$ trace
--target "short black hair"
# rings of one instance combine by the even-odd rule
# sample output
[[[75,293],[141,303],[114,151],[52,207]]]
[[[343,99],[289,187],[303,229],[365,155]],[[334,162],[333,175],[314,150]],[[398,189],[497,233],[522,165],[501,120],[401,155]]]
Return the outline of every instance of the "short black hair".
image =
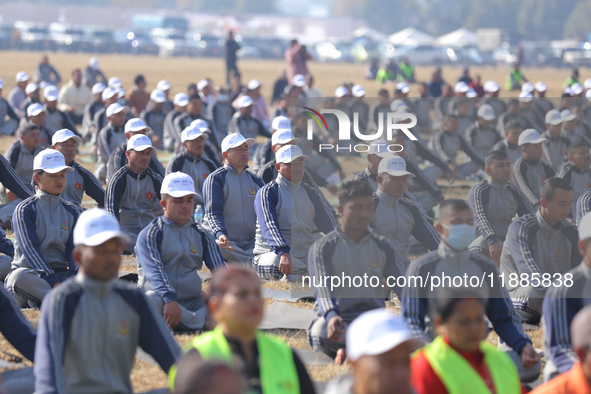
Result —
[[[134,84],[137,85],[142,82],[146,80],[145,79],[144,75],[140,74],[134,78]]]
[[[576,141],[570,145],[567,151],[567,155],[570,156],[574,154],[575,150],[576,150],[579,148],[583,147],[588,149],[589,147],[584,143],[580,141]]]
[[[467,204],[466,200],[460,199],[447,199],[440,204],[440,208],[439,209],[440,213],[447,209],[451,209],[452,211],[459,212],[467,210],[471,210],[469,205]]]
[[[520,103],[518,99],[512,98],[514,99],[509,100],[509,101],[507,105],[507,106],[516,105],[520,105]]]
[[[543,198],[551,202],[553,198],[557,189],[560,189],[568,191],[572,191],[573,189],[567,181],[562,178],[552,177],[553,178],[546,179],[543,183],[540,190],[540,199]]]
[[[29,132],[40,128],[32,122],[27,122],[21,126],[20,132],[20,136],[26,136]]]
[[[443,123],[448,123],[450,121],[455,120],[459,120],[459,117],[457,115],[453,114],[449,114],[444,117]]]
[[[462,300],[471,299],[477,300],[484,306],[485,303],[483,298],[473,289],[461,287],[460,288],[452,287],[446,287],[436,291],[436,297],[433,297],[434,303],[435,314],[439,316],[444,324],[451,317],[455,311],[457,306]]]
[[[389,93],[387,89],[381,89],[378,91],[378,95],[381,96],[389,96]]]
[[[187,91],[196,90],[197,90],[197,85],[194,83],[190,83],[187,87]]]
[[[508,158],[508,155],[506,151],[502,150],[493,150],[486,155],[485,160],[485,166],[488,167],[492,164],[493,161],[504,160]]]
[[[201,101],[201,97],[198,93],[194,93],[189,96],[189,101],[191,101],[195,99],[197,99]]]
[[[339,205],[343,206],[348,202],[360,197],[371,197],[373,194],[373,190],[367,181],[356,180],[352,180],[342,184],[338,191],[338,195]]]
[[[80,72],[81,74],[81,70],[80,68],[76,68],[72,71],[71,75],[73,76],[75,73]]]
[[[523,124],[518,120],[511,120],[506,124],[505,129],[506,130],[510,130],[514,129],[519,128],[523,129]]]

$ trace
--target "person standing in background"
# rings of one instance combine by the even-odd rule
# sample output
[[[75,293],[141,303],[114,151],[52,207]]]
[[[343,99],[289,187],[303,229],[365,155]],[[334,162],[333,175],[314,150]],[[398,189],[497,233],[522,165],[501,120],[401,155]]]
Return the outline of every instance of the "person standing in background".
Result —
[[[237,64],[236,65],[237,57],[237,51],[241,48],[239,44],[235,41],[232,30],[228,31],[228,36],[225,42],[226,70],[226,80],[229,85],[230,81],[230,71],[232,70],[236,73],[238,73]]]
[[[285,52],[285,58],[289,66],[289,74],[288,79],[292,80],[295,75],[300,74],[305,75],[309,73],[307,68],[306,61],[312,58],[310,54],[306,52],[305,47],[304,47],[298,43],[297,39],[293,39],[290,44],[290,46]]]

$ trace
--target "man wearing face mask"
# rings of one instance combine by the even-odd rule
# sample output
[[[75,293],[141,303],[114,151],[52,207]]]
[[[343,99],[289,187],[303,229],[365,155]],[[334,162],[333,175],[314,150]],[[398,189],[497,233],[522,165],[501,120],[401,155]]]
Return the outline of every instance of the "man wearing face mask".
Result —
[[[474,219],[470,207],[463,199],[449,199],[440,204],[439,223],[435,226],[442,239],[438,249],[411,262],[406,274],[407,278],[422,277],[423,283],[427,281],[427,276],[436,277],[473,276],[491,278],[488,282],[484,281],[480,289],[485,300],[487,316],[500,338],[503,348],[512,359],[518,369],[521,380],[527,382],[537,379],[541,369],[540,360],[532,345],[531,340],[523,331],[520,320],[513,307],[509,297],[499,278],[499,272],[494,261],[482,255],[470,252],[466,249],[474,239]],[[431,311],[433,307],[429,286],[423,287],[409,282],[402,292],[402,313],[407,319],[415,335],[426,343],[430,342],[434,337],[433,326],[427,327],[426,317],[434,318]],[[442,280],[443,286],[450,285]]]
[[[561,178],[554,177],[544,181],[540,191],[540,210],[534,213],[523,216],[514,221],[509,227],[501,256],[501,264],[500,269],[506,278],[505,285],[520,317],[528,323],[537,324],[540,318],[543,298],[548,286],[543,286],[542,280],[545,274],[550,274],[553,280],[557,278],[554,274],[563,274],[578,265],[582,258],[577,247],[578,235],[576,225],[566,220],[571,208],[572,196],[572,188],[567,181]],[[509,279],[517,274],[521,280],[517,284]]]
[[[235,110],[230,100],[226,89],[222,88],[219,88],[216,99],[206,107],[206,118],[211,120],[212,131],[216,136],[217,141],[221,141],[228,133],[228,126],[234,114]]]

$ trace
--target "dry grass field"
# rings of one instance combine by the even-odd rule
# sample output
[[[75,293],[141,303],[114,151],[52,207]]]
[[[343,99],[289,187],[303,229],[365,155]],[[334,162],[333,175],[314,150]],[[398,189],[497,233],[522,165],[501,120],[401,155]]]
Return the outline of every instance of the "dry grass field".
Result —
[[[225,68],[222,59],[177,58],[163,58],[148,56],[138,56],[100,55],[99,59],[101,67],[108,76],[119,76],[126,88],[131,87],[134,76],[138,73],[143,73],[148,81],[148,89],[153,89],[159,79],[167,79],[172,85],[172,94],[185,90],[188,84],[209,77],[217,84],[223,82],[225,77]],[[310,63],[310,71],[316,78],[316,84],[328,96],[332,95],[336,86],[343,81],[363,84],[368,92],[368,96],[376,95],[379,87],[374,81],[366,81],[363,77],[363,64],[332,64]],[[0,76],[4,81],[5,88],[3,94],[5,98],[14,84],[14,76],[18,71],[26,70],[31,76],[42,53],[30,52],[1,52]],[[245,83],[254,78],[259,79],[263,84],[263,93],[268,100],[271,96],[271,90],[279,70],[287,66],[281,61],[271,61],[247,60],[238,62]],[[166,377],[159,367],[137,361],[131,375],[135,393],[166,386]],[[525,74],[532,83],[542,79],[549,87],[548,97],[559,97],[562,91],[562,83],[571,71],[552,69],[524,69]],[[50,61],[61,73],[63,79],[67,80],[71,70],[77,67],[84,68],[91,54],[79,54],[50,53]],[[346,366],[309,367],[309,372],[315,381],[325,381],[347,370]],[[484,80],[492,79],[503,85],[507,70],[501,67],[474,67],[471,75],[481,74]],[[364,167],[363,158],[347,158],[343,165],[349,179]],[[291,334],[283,333],[286,340],[292,347],[309,349],[304,333]],[[443,76],[449,82],[455,82],[461,72],[460,67],[444,67]],[[445,196],[465,198],[469,188],[443,188]],[[417,67],[416,73],[419,80],[427,80],[435,67]],[[543,348],[541,329],[530,333],[536,348]],[[13,140],[13,137],[0,136],[0,153],[3,153]],[[15,354],[19,353],[8,344],[6,340],[0,336],[0,350]],[[177,335],[176,339],[182,347],[192,339],[190,335]],[[135,266],[129,263],[134,258],[125,258],[122,269],[134,272]],[[40,317],[38,311],[26,311],[27,318],[34,322]],[[287,290],[287,285],[275,282],[263,286]],[[294,306],[309,309],[313,307],[311,303],[299,301]],[[491,333],[488,340],[496,344],[497,334]],[[502,92],[501,96],[517,96],[516,92]],[[82,147],[81,156],[88,156],[88,148]],[[416,95],[417,87],[412,85],[411,96]],[[94,164],[83,164],[93,171]],[[267,300],[265,308],[271,304],[273,300]],[[588,77],[583,70],[582,79]],[[162,153],[158,156],[164,157],[169,155]]]

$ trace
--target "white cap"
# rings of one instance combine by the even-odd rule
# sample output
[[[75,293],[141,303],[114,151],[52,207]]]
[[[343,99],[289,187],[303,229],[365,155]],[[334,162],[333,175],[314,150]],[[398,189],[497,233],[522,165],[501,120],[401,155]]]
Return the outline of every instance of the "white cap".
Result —
[[[583,86],[586,89],[591,89],[591,78],[588,78],[584,81]]]
[[[198,91],[202,91],[204,88],[210,84],[209,80],[205,79],[203,79],[198,82],[197,87]]]
[[[406,163],[404,159],[397,155],[391,153],[387,156],[382,160],[381,159],[378,169],[378,174],[386,173],[393,176],[409,176],[413,178],[416,176],[406,170]]]
[[[189,127],[192,127],[200,129],[203,133],[207,133],[211,132],[211,131],[208,124],[205,120],[201,119],[197,119],[192,121]]]
[[[122,86],[122,84],[119,78],[117,77],[111,77],[108,82],[108,86],[114,89],[121,88]]]
[[[244,95],[238,99],[237,104],[238,108],[245,108],[250,106],[254,104],[254,102],[252,98],[250,96]]]
[[[117,87],[119,88],[114,88],[115,92],[116,93],[118,98],[121,98],[125,96],[125,90],[121,87]]]
[[[159,89],[163,91],[167,91],[167,90],[171,89],[171,84],[166,80],[160,80],[157,85],[157,89]]]
[[[518,141],[518,146],[521,146],[529,143],[534,144],[542,143],[547,141],[547,139],[540,136],[540,134],[537,130],[533,129],[525,129],[520,135]]]
[[[45,112],[45,110],[44,106],[39,103],[33,103],[35,104],[31,104],[27,109],[27,116],[30,117],[36,116],[43,112]]]
[[[346,96],[349,92],[349,91],[346,87],[342,86],[340,86],[336,88],[335,93],[335,97],[339,98],[342,97]]]
[[[533,96],[531,92],[526,92],[522,91],[519,95],[519,101],[523,103],[527,103],[532,101],[533,100]]]
[[[4,87],[3,79],[1,77],[0,79],[0,89],[3,89]]]
[[[253,90],[261,86],[261,82],[255,78],[248,83],[247,87],[249,90]]]
[[[400,82],[396,85],[396,89],[400,90],[404,95],[410,91],[410,88],[406,82]]]
[[[25,89],[25,93],[28,95],[29,95],[35,91],[39,88],[38,84],[34,82],[28,83]]]
[[[563,93],[573,96],[574,94],[573,89],[572,91],[571,87],[566,87],[563,91]]]
[[[156,89],[151,92],[150,97],[151,100],[157,103],[164,103],[166,100],[166,96],[163,90],[157,89]]]
[[[193,195],[201,197],[195,190],[195,185],[193,180],[191,176],[182,172],[172,172],[163,179],[161,188],[160,193],[169,195],[175,198],[183,197],[189,195]]]
[[[474,98],[479,96],[478,95],[476,91],[472,88],[470,87],[467,93],[466,92],[466,97],[470,98]]]
[[[354,85],[351,90],[354,97],[361,97],[365,95],[366,93],[365,89],[360,85]]]
[[[545,92],[547,89],[547,87],[545,83],[541,81],[539,81],[535,83],[534,87],[536,91],[541,92]]]
[[[399,112],[400,111],[405,110],[408,108],[406,104],[403,100],[400,99],[396,99],[395,101],[394,99],[390,105],[390,110],[395,112]]]
[[[347,357],[354,362],[363,356],[376,356],[387,352],[406,342],[416,342],[412,332],[407,323],[402,317],[396,316],[384,308],[379,308],[361,314],[351,323],[347,330],[346,337],[346,347]]]
[[[73,139],[77,142],[75,143],[79,143],[81,142],[81,138],[68,129],[61,129],[57,131],[56,131],[52,137],[52,145],[63,142],[68,141],[69,139]]]
[[[591,213],[587,213],[581,220],[578,224],[579,230],[579,239],[581,240],[585,240],[591,238]]]
[[[522,85],[521,90],[521,92],[526,92],[530,93],[534,91],[534,87],[532,83],[528,82],[526,82]]]
[[[106,86],[103,83],[99,82],[97,83],[95,83],[92,88],[92,95],[101,93],[105,90]]]
[[[228,135],[222,140],[221,147],[222,152],[226,152],[230,149],[235,148],[240,146],[246,142],[249,147],[253,146],[257,142],[252,138],[244,138],[243,134],[237,133],[233,133]]]
[[[136,132],[149,128],[143,120],[139,118],[132,118],[126,122],[125,127],[124,129],[125,133],[132,132]]]
[[[113,103],[107,108],[106,113],[107,118],[111,117],[111,116],[120,112],[123,111],[127,112],[127,107],[122,105],[118,103]]]
[[[580,94],[583,93],[584,89],[579,83],[574,83],[571,87],[571,89],[574,95]]]
[[[585,96],[588,101],[591,101],[591,89],[589,90],[585,93]]]
[[[67,166],[65,162],[65,159],[62,153],[56,150],[47,148],[41,151],[35,156],[33,166],[34,171],[38,170],[42,170],[46,172],[54,174],[64,170],[70,171],[74,171],[74,168]]]
[[[279,149],[276,153],[276,163],[291,163],[300,157],[303,157],[305,161],[310,158],[308,157],[310,156],[304,155],[300,147],[296,145],[288,145]]]
[[[376,140],[370,144],[370,149],[367,153],[374,155],[384,158],[389,156],[393,153],[389,151],[389,145],[386,141],[382,140]]]
[[[110,86],[106,86],[102,92],[102,100],[105,101],[113,97],[117,94],[117,91],[111,87]]]
[[[99,63],[97,58],[96,57],[92,57],[91,59],[90,57],[88,64],[92,69],[97,70],[98,70],[99,66]]]
[[[100,245],[114,238],[119,238],[122,242],[126,243],[130,242],[130,237],[122,230],[118,221],[115,217],[104,210],[99,208],[94,208],[85,211],[79,215],[73,234],[73,241],[74,245],[83,245],[92,247]]]
[[[278,116],[273,119],[271,127],[272,130],[285,129],[291,129],[291,123],[290,119],[284,116]]]
[[[306,84],[306,80],[304,75],[300,74],[296,74],[292,79],[292,85],[296,86],[297,87],[304,87]]]
[[[469,87],[465,82],[461,81],[459,82],[457,82],[454,86],[454,92],[457,93],[466,93],[468,92],[470,88]]]
[[[181,142],[183,142],[198,139],[196,138],[203,137],[204,139],[208,139],[208,135],[204,132],[202,128],[196,127],[190,125],[182,131],[181,136]]]
[[[153,153],[156,153],[156,149],[152,145],[150,138],[145,135],[141,134],[136,134],[130,138],[127,143],[127,151],[133,150],[138,151],[143,151],[149,148],[151,149]]]
[[[499,84],[493,81],[489,80],[488,82],[487,80],[483,86],[484,91],[489,93],[494,92],[496,92],[500,90],[500,88]]]
[[[28,74],[24,71],[21,71],[16,74],[16,78],[15,78],[17,83],[22,82],[28,81],[30,78]]]
[[[545,122],[546,124],[557,125],[561,123],[562,123],[562,118],[561,114],[558,110],[554,109],[549,111],[548,111],[545,116]]]
[[[298,143],[302,140],[294,136],[291,130],[292,129],[278,129],[272,136],[272,146],[277,145],[281,145],[286,144],[290,142]]]
[[[577,116],[570,111],[569,109],[566,109],[560,112],[561,116],[562,122],[566,122],[574,120]]]
[[[479,107],[479,108],[477,112],[477,115],[485,120],[490,121],[494,119],[495,119],[495,115],[494,110],[492,106],[488,104],[484,104]]]
[[[174,105],[178,106],[183,107],[188,105],[189,101],[188,95],[185,93],[177,93],[174,98]]]
[[[59,93],[58,88],[52,85],[51,86],[47,86],[43,91],[44,97],[47,101],[55,101],[58,99]]]

